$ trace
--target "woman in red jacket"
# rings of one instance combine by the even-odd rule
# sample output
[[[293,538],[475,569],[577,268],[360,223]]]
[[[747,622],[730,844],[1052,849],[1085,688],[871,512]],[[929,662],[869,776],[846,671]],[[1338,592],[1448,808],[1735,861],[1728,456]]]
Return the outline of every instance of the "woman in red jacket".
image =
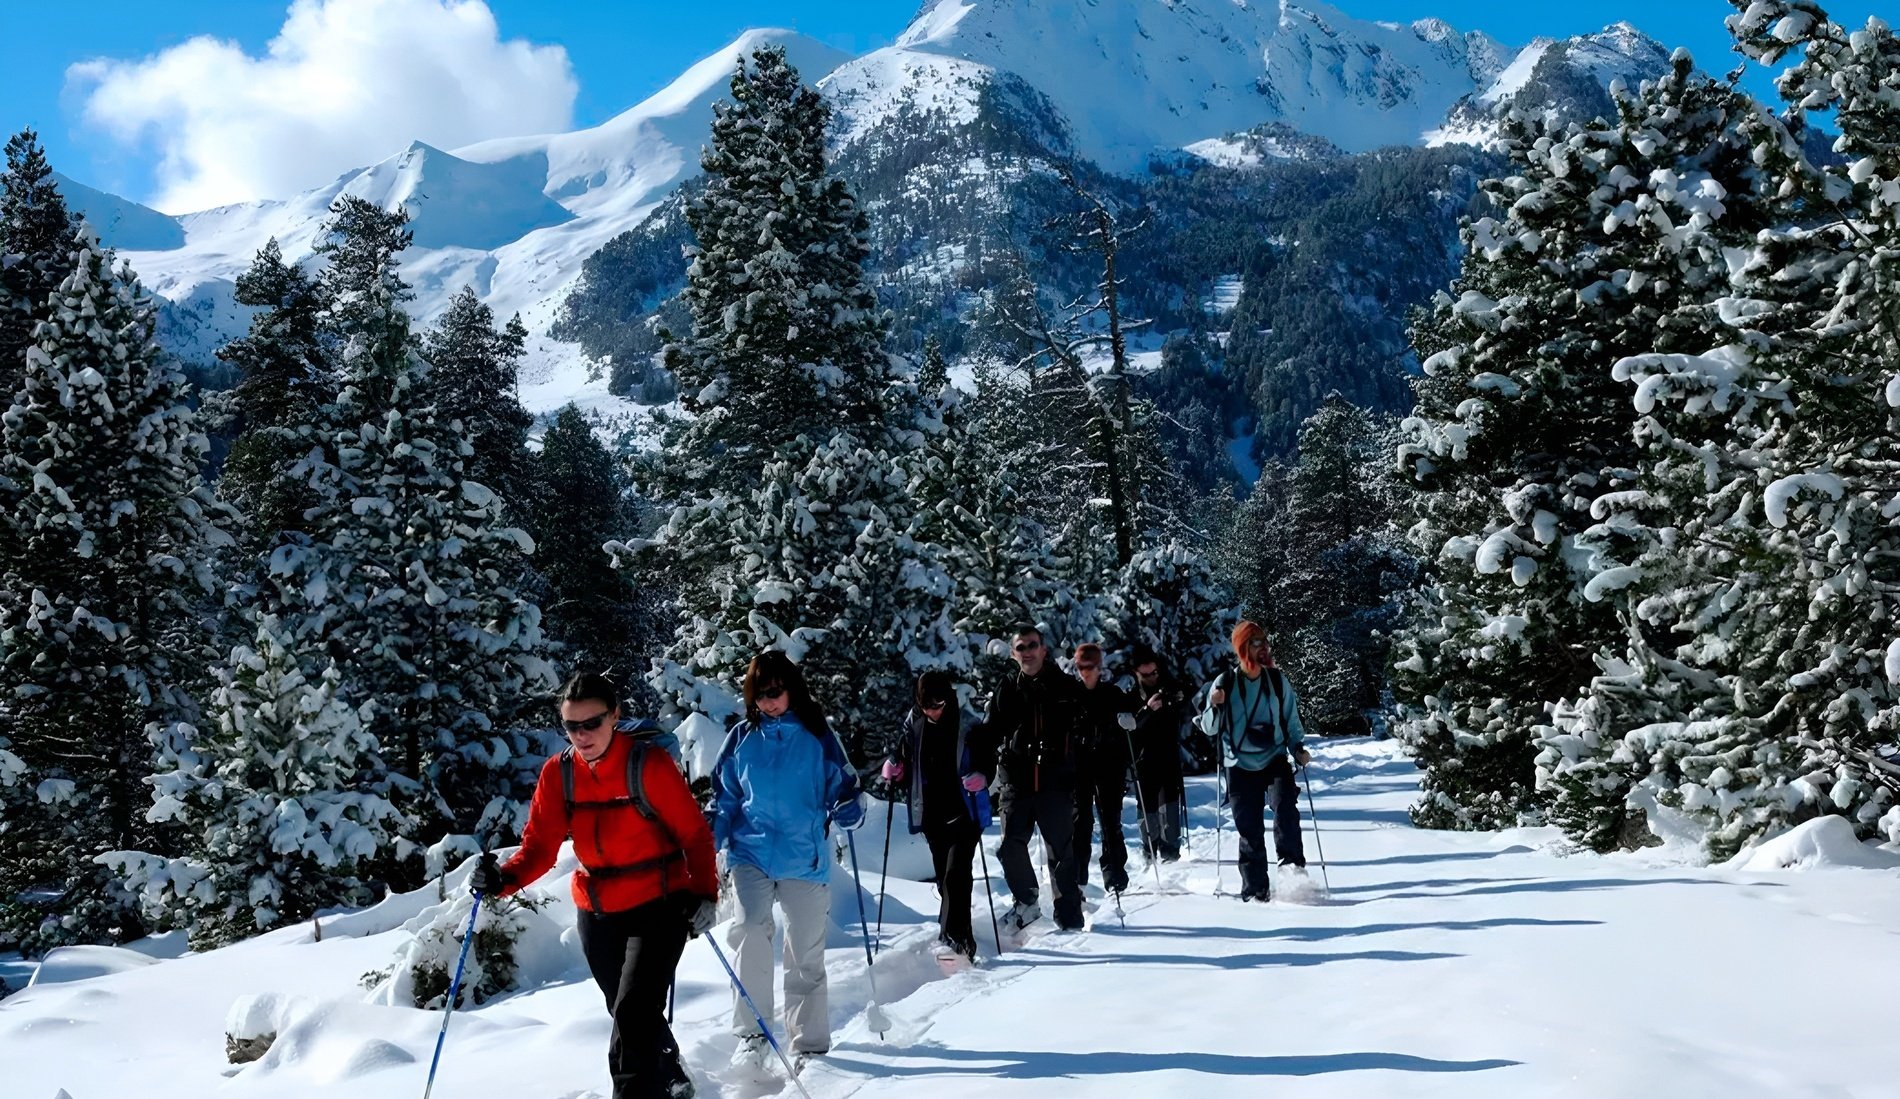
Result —
[[[716,920],[717,876],[711,828],[668,752],[637,737],[648,722],[617,733],[620,711],[616,686],[603,675],[576,674],[559,695],[560,716],[571,746],[543,765],[519,851],[502,866],[486,858],[469,882],[472,890],[502,897],[533,883],[553,866],[563,841],[571,837],[580,867],[573,876],[572,890],[583,953],[614,1019],[608,1057],[615,1099],[692,1096],[695,1091],[665,1017],[666,994],[688,937],[706,932]]]

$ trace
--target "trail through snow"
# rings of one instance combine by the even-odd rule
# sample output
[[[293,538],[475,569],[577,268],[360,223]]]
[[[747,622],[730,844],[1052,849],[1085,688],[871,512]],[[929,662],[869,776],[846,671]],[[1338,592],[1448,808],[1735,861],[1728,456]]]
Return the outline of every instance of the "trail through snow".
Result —
[[[1900,873],[1890,852],[1811,842],[1801,871],[1704,867],[1679,846],[1608,857],[1571,853],[1552,829],[1462,835],[1417,831],[1407,821],[1418,774],[1390,743],[1359,740],[1320,744],[1311,770],[1333,895],[1260,906],[1213,894],[1238,885],[1232,864],[1217,868],[1212,779],[1190,780],[1191,852],[1156,877],[1134,852],[1124,928],[1093,889],[1089,931],[1063,934],[1038,923],[1022,948],[996,957],[980,881],[975,919],[983,964],[946,977],[930,954],[936,897],[917,877],[928,860],[898,825],[876,983],[893,1028],[881,1041],[864,1026],[869,992],[848,871],[836,870],[829,962],[835,1049],[803,1074],[814,1097],[1195,1096],[1894,1096],[1887,993],[1900,979]],[[302,925],[215,952],[36,986],[0,1002],[0,1056],[8,1099],[92,1099],[130,1092],[157,1099],[211,1096],[396,1098],[419,1094],[439,1014],[367,1004],[357,976],[391,960],[408,916],[436,902],[433,891],[333,923],[319,944]],[[537,974],[534,987],[454,1016],[436,1094],[446,1097],[592,1099],[610,1094],[603,1059],[609,1023],[570,939],[567,969]],[[676,1029],[704,1096],[796,1094],[778,1078],[743,1080],[726,1067],[733,1045],[726,978],[704,943],[691,944],[680,971]],[[223,1021],[239,996],[283,996],[290,1019],[270,1059],[241,1069],[223,1064]],[[857,839],[873,914],[884,817],[879,808]],[[1226,860],[1235,854],[1231,826],[1217,840]],[[566,880],[548,880],[548,893],[565,898]],[[571,926],[564,900],[548,911]]]

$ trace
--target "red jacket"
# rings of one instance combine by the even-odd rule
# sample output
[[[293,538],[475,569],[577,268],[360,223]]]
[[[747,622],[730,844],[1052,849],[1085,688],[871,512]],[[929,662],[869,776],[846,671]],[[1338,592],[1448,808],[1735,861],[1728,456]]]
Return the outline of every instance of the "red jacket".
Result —
[[[629,802],[597,808],[588,805],[632,797],[627,782],[627,755],[633,748],[629,737],[616,734],[603,757],[591,766],[576,758],[573,765],[575,810],[570,821],[564,795],[560,756],[548,759],[539,776],[519,851],[501,868],[507,883],[501,895],[510,894],[537,880],[555,864],[562,842],[571,836],[581,867],[574,875],[571,892],[577,906],[596,914],[626,911],[668,894],[689,893],[716,899],[718,888],[712,831],[678,767],[663,748],[647,747],[642,766],[643,793],[658,819],[649,821]]]

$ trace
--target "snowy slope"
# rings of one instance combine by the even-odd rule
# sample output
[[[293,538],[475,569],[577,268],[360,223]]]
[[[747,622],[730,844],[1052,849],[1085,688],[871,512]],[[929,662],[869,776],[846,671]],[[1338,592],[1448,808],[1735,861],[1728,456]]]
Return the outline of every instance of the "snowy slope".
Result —
[[[893,45],[844,66],[833,83],[852,88],[869,83],[887,90],[872,105],[897,103],[893,74],[929,71],[921,56],[961,60],[954,73],[967,82],[971,66],[1017,75],[1044,95],[1067,121],[1076,153],[1113,172],[1144,169],[1150,157],[1269,122],[1281,122],[1352,151],[1415,142],[1463,97],[1490,84],[1509,52],[1483,33],[1460,35],[1438,19],[1405,26],[1359,21],[1319,1],[1247,4],[1226,0],[1171,0],[1167,3],[1024,0],[934,0]],[[859,110],[852,123],[860,127],[872,120]]]
[[[176,218],[137,203],[94,189],[55,172],[53,180],[69,210],[83,217],[102,239],[121,249],[160,250],[182,247],[186,238],[183,229]]]
[[[1098,897],[1087,934],[1047,933],[973,971],[944,979],[925,952],[936,900],[920,876],[925,852],[899,831],[876,983],[894,1027],[880,1041],[864,1024],[869,991],[847,870],[834,871],[834,928],[829,941],[835,1050],[804,1077],[814,1096],[994,1097],[1350,1097],[1863,1096],[1893,1095],[1886,993],[1900,977],[1900,857],[1813,826],[1783,845],[1803,872],[1696,867],[1678,847],[1610,857],[1567,853],[1553,829],[1481,834],[1417,832],[1406,821],[1418,771],[1388,743],[1350,740],[1321,746],[1312,769],[1333,893],[1330,903],[1247,905],[1212,893],[1236,878],[1213,860],[1234,854],[1231,829],[1216,839],[1211,779],[1191,780],[1192,854],[1163,873],[1164,897],[1137,856],[1125,928]],[[141,957],[104,976],[39,985],[0,1002],[0,1050],[8,1097],[98,1099],[108,1096],[406,1099],[420,1092],[440,1015],[372,1003],[356,977],[388,963],[405,939],[401,924],[438,908],[432,889],[329,921],[320,944],[301,926],[212,953],[149,964]],[[437,1093],[444,1096],[597,1099],[609,1093],[603,1058],[609,1023],[572,943],[533,970],[534,987],[454,1016]],[[731,1079],[726,979],[705,943],[691,945],[680,972],[676,1028],[705,1096],[756,1097],[779,1089]],[[223,1023],[240,996],[271,995],[288,1026],[269,1060],[238,1070],[222,1063]],[[856,836],[867,860],[882,848],[881,811]],[[993,952],[980,884],[975,918],[984,956]],[[548,909],[557,924],[572,925],[564,900]],[[549,879],[546,891],[565,898],[565,880]]]
[[[289,258],[307,257],[332,201],[346,192],[391,206],[407,202],[414,213],[415,247],[404,256],[405,277],[417,288],[416,314],[431,319],[463,285],[472,285],[501,317],[520,311],[533,332],[545,332],[583,261],[610,238],[636,225],[676,183],[698,171],[698,152],[709,132],[714,101],[723,98],[738,57],[766,44],[781,44],[808,79],[818,79],[848,56],[790,31],[750,31],[692,67],[661,92],[598,127],[574,132],[491,141],[447,152],[418,143],[373,166],[346,173],[326,185],[287,199],[240,204],[181,216],[183,247],[159,249],[120,244],[150,289],[178,302],[229,301],[231,283],[266,241],[275,236]]]

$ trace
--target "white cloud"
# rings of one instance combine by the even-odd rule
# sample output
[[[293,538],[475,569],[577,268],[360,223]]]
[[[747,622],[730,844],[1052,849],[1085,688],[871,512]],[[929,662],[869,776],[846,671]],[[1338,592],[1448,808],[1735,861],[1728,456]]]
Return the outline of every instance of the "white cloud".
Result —
[[[83,93],[85,120],[126,143],[151,142],[157,153],[155,206],[173,213],[268,197],[284,197],[392,155],[417,139],[444,149],[496,137],[569,129],[578,87],[564,48],[503,39],[484,0],[294,0],[283,26],[261,57],[248,56],[237,44],[202,36],[140,60],[90,60],[68,69],[68,81]]]

